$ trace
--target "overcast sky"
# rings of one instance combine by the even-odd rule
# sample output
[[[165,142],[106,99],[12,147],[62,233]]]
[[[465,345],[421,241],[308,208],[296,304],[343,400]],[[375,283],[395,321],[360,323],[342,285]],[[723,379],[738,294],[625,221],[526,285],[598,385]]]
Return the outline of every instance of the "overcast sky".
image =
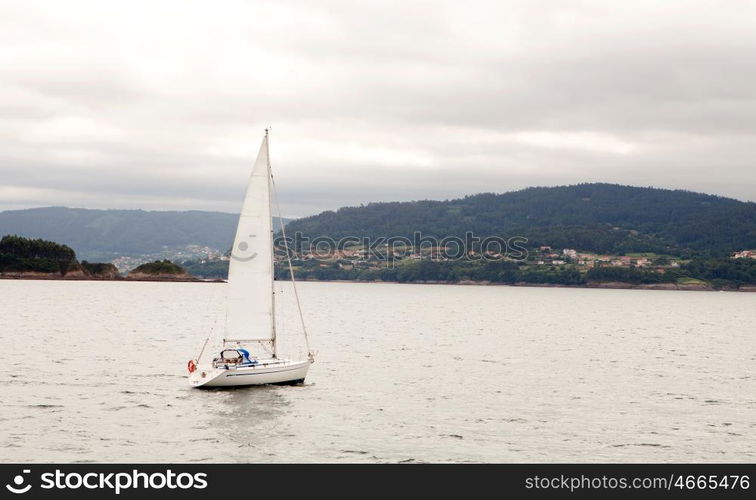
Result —
[[[296,216],[372,201],[449,198],[485,191],[504,192],[530,186],[599,181],[687,189],[756,201],[756,1],[638,1],[352,1],[12,1],[0,0],[0,209],[58,205],[93,208],[200,209],[238,211],[244,187],[265,126],[272,125],[271,156],[285,215]]]

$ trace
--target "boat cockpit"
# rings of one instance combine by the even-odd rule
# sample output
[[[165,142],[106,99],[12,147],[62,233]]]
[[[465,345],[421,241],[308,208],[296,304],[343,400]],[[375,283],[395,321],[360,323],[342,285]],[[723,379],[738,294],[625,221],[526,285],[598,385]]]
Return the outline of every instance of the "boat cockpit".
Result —
[[[213,359],[213,366],[216,368],[223,367],[228,368],[232,366],[236,367],[243,366],[253,366],[258,364],[258,360],[251,357],[250,353],[246,349],[240,348],[235,349],[225,349],[221,351],[219,356]]]

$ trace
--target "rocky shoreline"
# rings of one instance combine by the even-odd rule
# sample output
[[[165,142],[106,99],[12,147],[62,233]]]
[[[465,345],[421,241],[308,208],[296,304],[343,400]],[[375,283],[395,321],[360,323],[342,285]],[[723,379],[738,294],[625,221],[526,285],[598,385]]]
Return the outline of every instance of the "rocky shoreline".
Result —
[[[618,282],[591,282],[584,285],[545,284],[523,282],[513,283],[497,283],[486,281],[463,280],[455,283],[429,280],[425,281],[410,282],[406,284],[451,285],[504,286],[547,288],[585,288],[657,290],[756,292],[756,285],[743,285],[738,288],[730,288],[718,289],[702,283],[679,284],[673,283],[643,284],[637,284]],[[187,274],[182,275],[168,274],[131,273],[127,276],[95,275],[78,270],[62,276],[57,273],[19,272],[12,272],[0,273],[0,279],[33,280],[95,281],[138,281],[171,282],[225,283],[224,279],[203,279]],[[392,281],[338,280],[318,280],[307,279],[299,281],[320,282],[351,283],[388,283],[405,284]]]
[[[431,280],[402,283],[393,281],[386,281],[376,280],[372,281],[360,280],[321,280],[306,279],[297,281],[322,282],[357,283],[384,283],[407,284],[450,285],[504,286],[547,288],[582,288],[625,289],[658,290],[705,291],[715,292],[720,291],[756,292],[756,285],[743,285],[738,288],[728,288],[718,289],[705,284],[680,284],[670,283],[648,284],[637,284],[618,282],[592,282],[582,285],[575,285],[519,282],[515,283],[498,283],[486,281],[462,280],[458,282],[437,281]]]
[[[52,280],[75,281],[143,281],[166,282],[212,282],[218,280],[204,280],[187,274],[183,275],[163,274],[153,275],[142,273],[137,273],[134,275],[121,276],[103,275],[96,275],[85,273],[81,271],[75,271],[62,275],[55,273],[27,272],[12,272],[0,273],[0,279],[19,280]]]

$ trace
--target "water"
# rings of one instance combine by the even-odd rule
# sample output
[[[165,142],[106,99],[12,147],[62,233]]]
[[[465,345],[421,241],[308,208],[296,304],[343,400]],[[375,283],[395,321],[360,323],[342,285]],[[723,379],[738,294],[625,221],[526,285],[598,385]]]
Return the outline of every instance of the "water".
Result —
[[[0,282],[1,413],[0,418],[0,460],[26,462],[343,462],[481,462],[632,461],[753,462],[756,456],[756,294],[703,292],[375,284],[303,283],[300,289],[318,357],[302,387],[264,387],[204,392],[188,387],[185,366],[223,310],[225,284],[27,281]],[[294,325],[290,311],[284,307],[285,324]]]

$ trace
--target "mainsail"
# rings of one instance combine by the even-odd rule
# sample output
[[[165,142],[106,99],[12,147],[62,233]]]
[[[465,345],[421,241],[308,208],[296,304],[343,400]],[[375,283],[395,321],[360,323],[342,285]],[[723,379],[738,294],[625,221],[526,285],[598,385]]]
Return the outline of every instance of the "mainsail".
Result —
[[[231,341],[273,340],[275,335],[274,328],[272,233],[270,199],[270,167],[268,149],[268,137],[266,133],[260,148],[248,185],[240,217],[229,263],[228,292],[224,341]]]

